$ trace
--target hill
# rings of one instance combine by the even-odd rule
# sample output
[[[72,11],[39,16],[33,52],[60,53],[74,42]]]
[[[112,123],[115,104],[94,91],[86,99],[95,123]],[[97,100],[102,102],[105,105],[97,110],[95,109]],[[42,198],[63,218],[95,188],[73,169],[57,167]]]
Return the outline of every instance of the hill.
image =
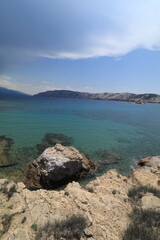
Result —
[[[87,99],[104,100],[121,101],[125,101],[137,103],[147,103],[145,102],[154,103],[160,103],[160,95],[156,94],[152,94],[148,93],[144,94],[123,93],[91,93],[74,91],[64,90],[56,90],[52,91],[48,91],[39,93],[33,96],[36,97],[45,97],[64,98],[70,98]]]
[[[23,93],[18,91],[5,88],[1,87],[0,88],[0,99],[16,98],[20,98],[29,97],[30,95]]]

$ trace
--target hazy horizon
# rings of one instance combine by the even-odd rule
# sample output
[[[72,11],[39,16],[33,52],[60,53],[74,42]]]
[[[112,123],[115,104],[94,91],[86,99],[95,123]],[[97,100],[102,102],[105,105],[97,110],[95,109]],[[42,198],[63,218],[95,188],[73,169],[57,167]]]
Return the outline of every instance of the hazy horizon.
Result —
[[[127,93],[132,94],[155,94],[157,93],[150,92],[140,93],[126,92],[96,92],[82,91],[71,90],[63,89],[55,89],[51,90],[48,90],[42,92],[52,91],[71,91],[75,92],[73,91],[84,93],[90,93],[97,94],[95,93],[100,94],[106,93],[113,94],[129,94]],[[39,93],[43,93],[41,92],[43,91],[39,92],[35,93],[36,94],[25,93],[25,91],[16,90],[9,88],[5,88],[0,86],[0,88],[2,88],[15,91],[30,95],[30,96],[35,95]]]

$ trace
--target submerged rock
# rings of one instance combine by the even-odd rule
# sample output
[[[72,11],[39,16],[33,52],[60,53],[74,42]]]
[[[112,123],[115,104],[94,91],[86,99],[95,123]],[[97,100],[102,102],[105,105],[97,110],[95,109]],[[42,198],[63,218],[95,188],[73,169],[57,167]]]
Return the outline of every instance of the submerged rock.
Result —
[[[7,138],[4,136],[0,136],[0,167],[7,165],[10,165],[11,163],[11,159],[10,154],[11,148],[13,144],[13,140],[9,138]]]
[[[67,146],[72,144],[73,140],[72,138],[64,135],[60,133],[61,134],[55,133],[46,133],[40,144],[37,144],[37,149],[39,154],[41,154],[46,148],[51,147],[57,144],[57,143]]]
[[[101,150],[94,152],[93,156],[93,160],[95,157],[96,162],[97,170],[98,173],[102,172],[107,169],[106,168],[106,167],[113,164],[118,164],[121,159],[117,154],[108,150],[104,149],[102,150]]]
[[[79,152],[76,148],[72,147],[66,147],[60,144],[56,144],[56,146],[54,147],[47,148],[37,159],[30,163],[28,165],[26,173],[25,183],[28,188],[36,189],[41,188],[45,188],[49,189],[59,187],[64,184],[72,180],[76,180],[83,176],[87,175],[94,172],[95,166],[93,162],[83,154]]]

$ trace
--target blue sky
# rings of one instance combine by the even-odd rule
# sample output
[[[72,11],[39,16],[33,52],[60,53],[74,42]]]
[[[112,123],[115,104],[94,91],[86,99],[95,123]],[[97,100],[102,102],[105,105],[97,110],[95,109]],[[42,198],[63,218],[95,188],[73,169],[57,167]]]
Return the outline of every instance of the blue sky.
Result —
[[[81,0],[82,1],[71,0],[0,0],[0,86],[22,91],[33,94],[42,91],[58,89],[65,89],[92,92],[126,92],[141,93],[150,92],[160,94],[160,27],[160,0],[154,0]]]

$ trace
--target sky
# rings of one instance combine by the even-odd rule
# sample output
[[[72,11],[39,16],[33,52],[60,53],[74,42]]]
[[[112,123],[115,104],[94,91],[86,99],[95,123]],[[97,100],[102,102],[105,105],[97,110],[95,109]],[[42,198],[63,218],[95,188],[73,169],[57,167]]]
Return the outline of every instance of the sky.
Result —
[[[144,93],[160,93],[160,0],[64,0],[0,0],[0,86],[33,94],[49,90],[62,89],[89,92],[121,92]]]

